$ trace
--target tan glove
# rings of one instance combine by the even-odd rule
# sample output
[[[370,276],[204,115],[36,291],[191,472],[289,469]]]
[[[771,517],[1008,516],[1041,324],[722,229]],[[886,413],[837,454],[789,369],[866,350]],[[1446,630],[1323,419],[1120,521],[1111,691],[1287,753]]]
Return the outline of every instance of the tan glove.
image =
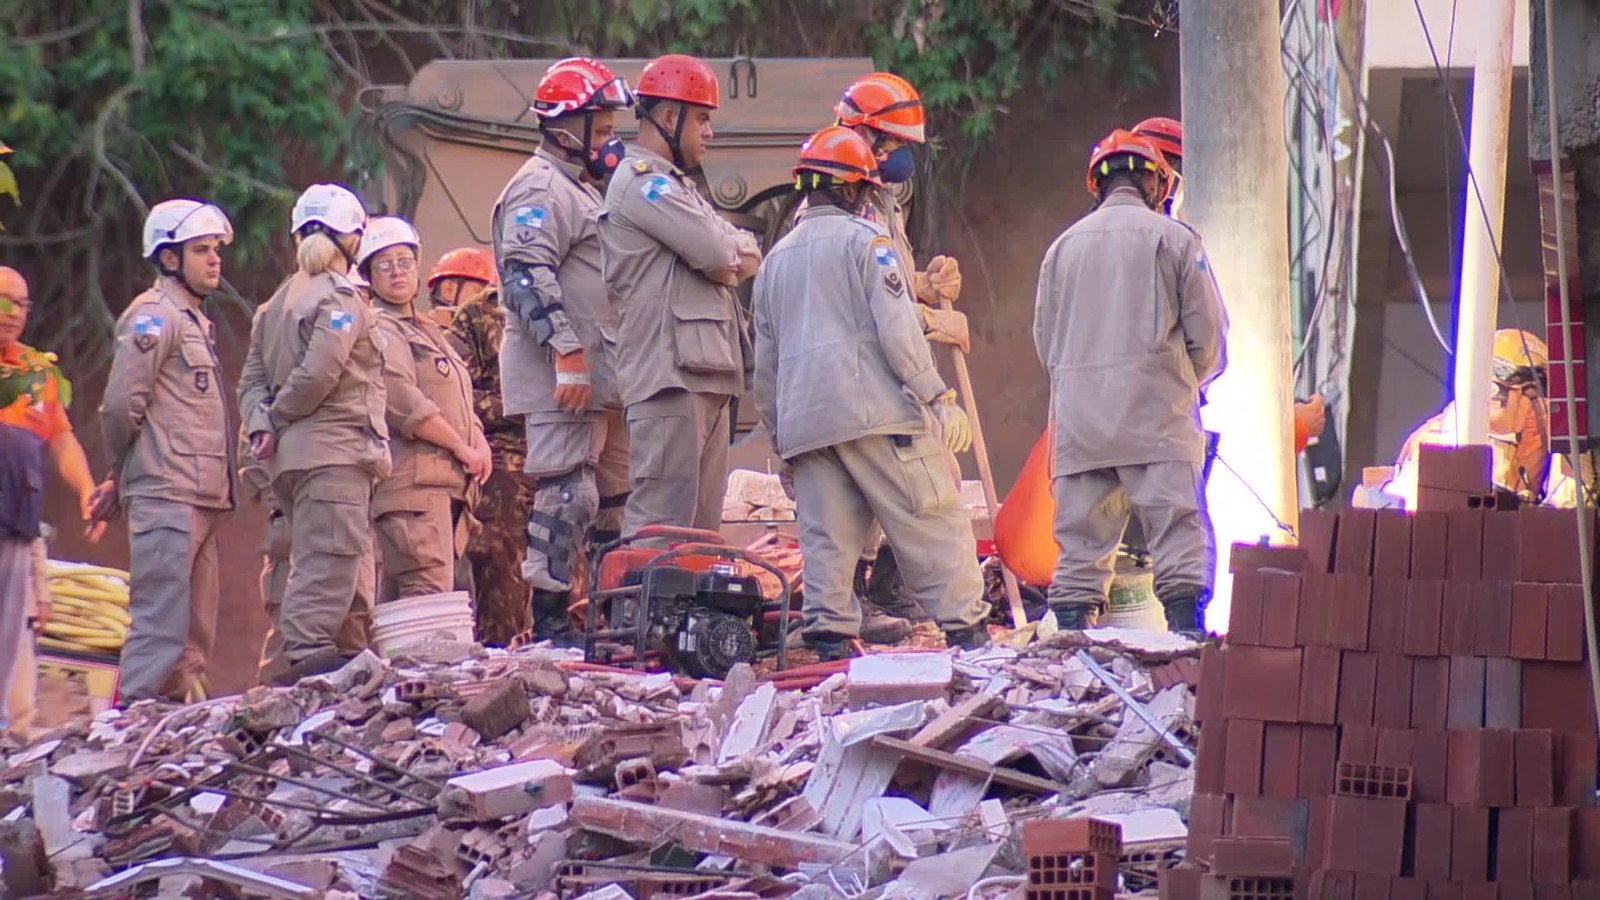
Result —
[[[573,414],[583,413],[589,407],[592,397],[591,378],[584,351],[580,349],[568,354],[554,354],[556,380],[555,399],[562,409]]]
[[[931,341],[952,345],[960,349],[963,354],[970,353],[970,338],[967,318],[963,312],[920,306],[918,310],[918,317],[926,337]]]
[[[935,305],[942,301],[948,301],[952,303],[958,299],[961,292],[962,278],[958,262],[954,257],[936,256],[929,262],[926,271],[930,286],[936,297]]]
[[[963,453],[971,446],[972,432],[969,419],[957,401],[957,393],[953,390],[948,390],[933,400],[931,407],[941,429],[946,447],[954,453]]]

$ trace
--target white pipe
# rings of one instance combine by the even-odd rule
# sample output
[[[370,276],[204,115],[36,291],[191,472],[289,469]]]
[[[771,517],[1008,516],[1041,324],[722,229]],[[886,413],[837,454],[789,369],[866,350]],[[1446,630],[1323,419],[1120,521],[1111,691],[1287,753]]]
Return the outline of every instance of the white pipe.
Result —
[[[1488,444],[1488,405],[1485,398],[1490,385],[1493,337],[1497,322],[1499,270],[1496,248],[1501,245],[1508,146],[1511,91],[1513,27],[1517,0],[1485,0],[1477,6],[1479,29],[1473,84],[1468,180],[1465,201],[1454,381],[1456,445]]]

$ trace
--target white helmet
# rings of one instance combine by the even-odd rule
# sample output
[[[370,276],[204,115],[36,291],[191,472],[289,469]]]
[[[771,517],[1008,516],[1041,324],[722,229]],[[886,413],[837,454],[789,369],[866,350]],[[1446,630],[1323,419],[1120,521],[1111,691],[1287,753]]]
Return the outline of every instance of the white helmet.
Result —
[[[296,201],[291,218],[291,231],[298,235],[307,224],[319,223],[332,232],[347,234],[362,231],[368,217],[360,200],[351,192],[342,186],[330,184],[314,184],[305,190]]]
[[[410,246],[415,251],[420,250],[420,239],[417,232],[410,223],[400,217],[386,216],[370,220],[364,232],[356,254],[356,268],[362,268],[373,255],[391,246],[402,245]]]
[[[216,205],[190,199],[174,199],[161,202],[152,207],[145,221],[143,233],[143,257],[151,260],[160,248],[167,245],[179,245],[191,239],[206,236],[219,236],[223,244],[231,243],[235,232],[228,218]]]

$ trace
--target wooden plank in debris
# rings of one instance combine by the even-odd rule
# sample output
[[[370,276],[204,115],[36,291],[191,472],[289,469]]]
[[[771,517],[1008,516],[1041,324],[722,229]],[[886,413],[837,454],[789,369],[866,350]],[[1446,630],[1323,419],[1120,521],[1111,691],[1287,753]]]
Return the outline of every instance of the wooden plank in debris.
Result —
[[[939,715],[910,738],[909,743],[919,747],[940,748],[955,740],[976,724],[971,719],[987,716],[1004,701],[1001,691],[985,691],[972,695]]]
[[[990,765],[982,761],[925,747],[920,747],[909,742],[884,735],[879,735],[872,738],[873,745],[887,751],[941,768],[1042,794],[1053,794],[1067,791],[1067,786],[1013,769]]]
[[[743,860],[790,868],[806,863],[839,863],[857,851],[853,845],[813,834],[788,832],[731,820],[598,797],[578,797],[572,802],[571,817],[583,829],[629,841],[653,846],[669,840],[690,851],[728,856]]]

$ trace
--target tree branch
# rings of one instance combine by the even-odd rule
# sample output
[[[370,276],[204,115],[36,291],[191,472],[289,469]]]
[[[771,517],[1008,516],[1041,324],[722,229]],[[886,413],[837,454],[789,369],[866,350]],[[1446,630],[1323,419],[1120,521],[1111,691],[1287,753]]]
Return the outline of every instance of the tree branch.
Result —
[[[235,181],[276,199],[292,203],[297,195],[293,190],[266,182],[242,172],[209,163],[193,151],[172,140],[167,144],[174,154],[200,171],[215,178]]]

